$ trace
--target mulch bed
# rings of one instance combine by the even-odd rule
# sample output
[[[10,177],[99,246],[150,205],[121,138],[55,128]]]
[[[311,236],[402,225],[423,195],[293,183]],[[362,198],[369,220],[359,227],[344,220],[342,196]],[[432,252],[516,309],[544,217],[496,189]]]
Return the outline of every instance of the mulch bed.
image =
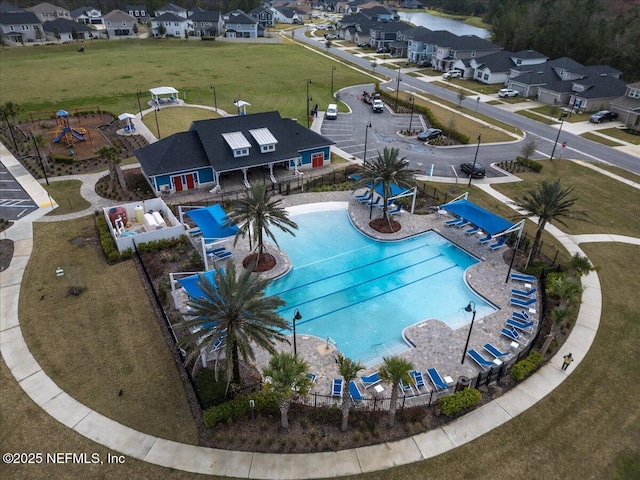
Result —
[[[276,266],[276,260],[274,256],[267,253],[263,254],[256,266],[256,261],[258,254],[256,253],[248,256],[243,260],[243,267],[246,269],[250,269],[254,265],[253,272],[264,272],[270,270]]]
[[[401,228],[401,224],[396,221],[391,219],[389,222],[385,221],[381,218],[379,218],[371,221],[369,224],[370,227],[378,232],[383,233],[393,233],[398,232]]]
[[[11,262],[13,256],[14,250],[14,241],[7,239],[2,239],[0,242],[0,271],[6,270],[9,266]]]

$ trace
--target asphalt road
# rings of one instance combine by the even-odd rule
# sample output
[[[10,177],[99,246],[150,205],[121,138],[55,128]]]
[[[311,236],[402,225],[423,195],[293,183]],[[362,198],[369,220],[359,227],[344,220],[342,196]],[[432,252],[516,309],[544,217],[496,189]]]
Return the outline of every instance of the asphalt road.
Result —
[[[0,218],[7,220],[16,220],[38,208],[38,206],[30,197],[22,187],[16,180],[12,174],[4,165],[0,163]]]

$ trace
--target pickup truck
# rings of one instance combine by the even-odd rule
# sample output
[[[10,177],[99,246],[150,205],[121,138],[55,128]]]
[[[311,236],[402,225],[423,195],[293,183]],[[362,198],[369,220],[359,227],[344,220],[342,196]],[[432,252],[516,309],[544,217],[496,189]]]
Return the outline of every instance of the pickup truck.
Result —
[[[382,113],[384,110],[384,103],[379,99],[374,99],[372,103],[372,111],[375,113]]]
[[[361,95],[363,102],[367,103],[372,104],[375,99],[380,100],[380,94],[376,93],[372,93],[365,91],[363,91],[362,96]]]

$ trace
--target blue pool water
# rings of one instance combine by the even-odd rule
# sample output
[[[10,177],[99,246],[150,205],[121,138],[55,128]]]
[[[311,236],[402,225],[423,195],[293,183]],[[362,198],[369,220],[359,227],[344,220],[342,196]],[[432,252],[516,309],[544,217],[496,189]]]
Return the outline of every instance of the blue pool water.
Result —
[[[290,258],[293,268],[287,275],[274,281],[267,290],[268,295],[280,295],[287,304],[278,312],[290,322],[297,307],[303,318],[296,322],[297,335],[313,335],[324,339],[330,337],[345,356],[362,361],[397,353],[408,348],[402,337],[402,329],[427,319],[436,318],[455,328],[471,322],[471,315],[463,310],[471,299],[476,303],[477,314],[482,317],[496,309],[472,292],[463,281],[464,270],[479,261],[432,231],[399,242],[379,242],[364,236],[350,223],[346,209],[290,215],[299,227],[295,237],[276,231],[279,246]]]

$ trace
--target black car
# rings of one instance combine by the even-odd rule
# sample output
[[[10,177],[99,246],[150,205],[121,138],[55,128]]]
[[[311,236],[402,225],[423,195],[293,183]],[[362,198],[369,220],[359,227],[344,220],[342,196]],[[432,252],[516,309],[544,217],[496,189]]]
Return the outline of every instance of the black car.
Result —
[[[428,128],[417,135],[418,140],[422,141],[426,141],[430,140],[435,139],[442,135],[442,131],[441,129],[433,128]]]
[[[605,121],[613,121],[618,118],[618,114],[607,110],[603,110],[595,113],[590,116],[589,121],[593,123],[601,123]]]
[[[472,178],[485,178],[486,173],[484,166],[478,163],[474,164],[470,162],[464,163],[460,166],[462,172],[466,173],[467,175],[471,175]]]

